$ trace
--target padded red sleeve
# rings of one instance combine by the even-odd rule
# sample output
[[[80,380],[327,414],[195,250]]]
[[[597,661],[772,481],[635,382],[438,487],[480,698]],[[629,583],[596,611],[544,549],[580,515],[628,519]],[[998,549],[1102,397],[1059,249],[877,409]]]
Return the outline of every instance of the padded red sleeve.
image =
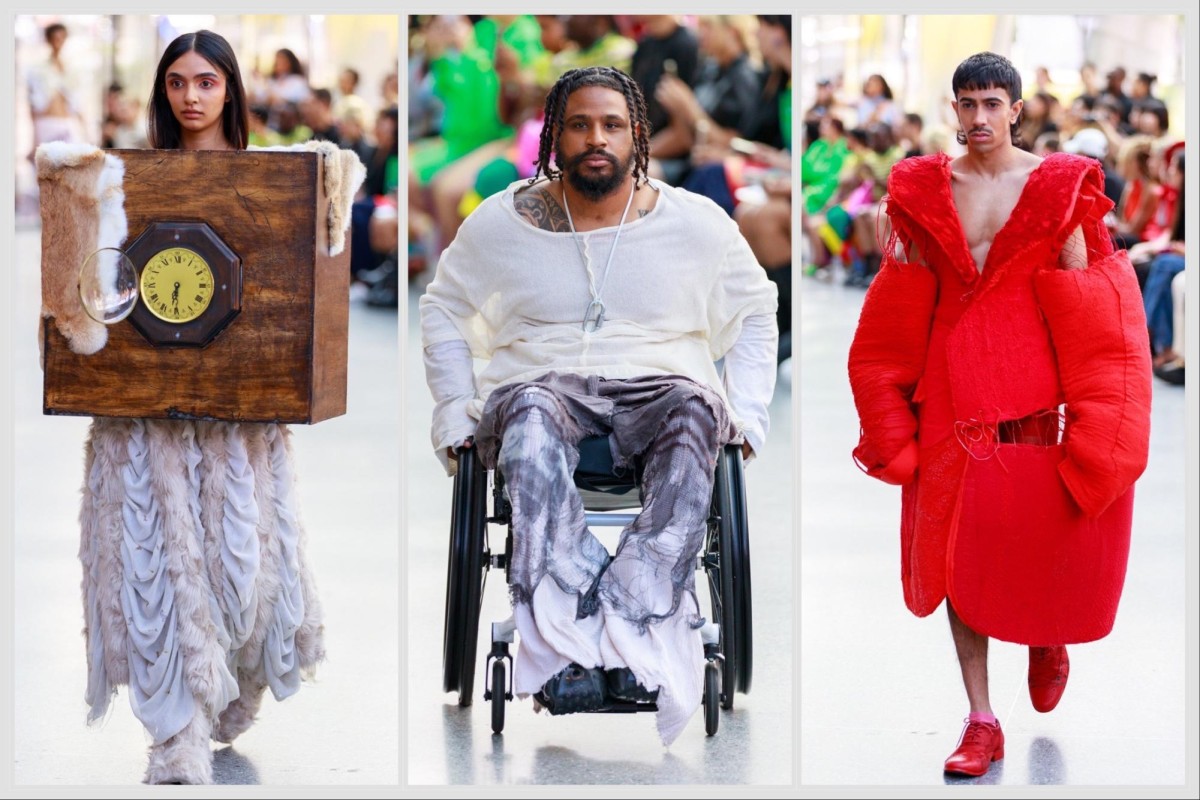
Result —
[[[867,293],[849,355],[849,377],[862,429],[860,442],[854,451],[854,457],[867,474],[893,484],[903,485],[913,480],[917,466],[917,422],[912,403],[913,393],[924,367],[937,291],[936,277],[925,265],[901,264],[889,253]]]
[[[1152,373],[1145,316],[1136,277],[1125,251],[1116,251],[1096,260],[1084,269],[1043,270],[1034,274],[1034,289],[1050,330],[1066,404],[1067,426],[1066,457],[1058,469],[1072,497],[1089,517],[1098,516],[1142,474],[1148,457]]]

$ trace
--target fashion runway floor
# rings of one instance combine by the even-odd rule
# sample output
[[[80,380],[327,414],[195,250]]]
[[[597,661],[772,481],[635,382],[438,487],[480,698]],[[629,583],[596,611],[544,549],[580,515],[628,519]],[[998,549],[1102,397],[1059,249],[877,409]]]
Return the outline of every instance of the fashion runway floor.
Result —
[[[1181,784],[1184,780],[1185,603],[1184,512],[1185,419],[1183,390],[1155,380],[1149,466],[1137,485],[1132,548],[1122,602],[1112,634],[1100,642],[1070,647],[1070,682],[1056,711],[1043,715],[1032,710],[1026,686],[1027,648],[993,641],[990,660],[992,703],[1006,736],[1006,757],[979,779],[953,779],[943,776],[942,763],[956,745],[968,709],[944,610],[920,620],[906,610],[901,592],[899,554],[900,490],[862,475],[850,458],[860,431],[847,379],[846,358],[864,292],[806,278],[801,301],[801,589],[801,781],[805,784],[928,784],[968,782],[991,784]]]
[[[318,670],[316,679],[282,704],[266,697],[257,723],[232,746],[214,745],[215,782],[238,784],[395,784],[398,779],[399,521],[399,394],[396,314],[351,303],[348,415],[310,427],[292,426],[300,513],[308,534],[308,551],[325,613],[327,660]],[[142,780],[149,740],[129,708],[125,689],[117,695],[107,718],[92,729],[85,725],[86,668],[80,588],[78,512],[88,418],[42,416],[42,383],[36,335],[40,293],[40,230],[18,230],[15,245],[16,290],[12,389],[15,400],[15,780],[17,784],[133,784]]]
[[[754,667],[752,693],[736,696],[734,710],[722,713],[718,735],[706,738],[702,714],[697,713],[670,749],[661,746],[651,714],[550,716],[533,712],[531,699],[508,704],[504,735],[491,735],[489,705],[482,700],[483,660],[490,646],[490,623],[510,615],[502,571],[489,572],[482,613],[474,705],[466,709],[457,706],[457,695],[442,693],[441,655],[451,484],[429,446],[429,430],[432,401],[424,383],[415,288],[409,302],[406,397],[408,550],[407,581],[409,613],[407,680],[407,781],[416,784],[656,784],[791,783],[793,764],[793,570],[793,497],[791,393],[787,364],[782,369],[773,405],[770,446],[746,471],[750,516],[754,629]],[[611,550],[615,546],[617,530],[600,534]],[[707,589],[702,590],[702,608],[707,611]]]

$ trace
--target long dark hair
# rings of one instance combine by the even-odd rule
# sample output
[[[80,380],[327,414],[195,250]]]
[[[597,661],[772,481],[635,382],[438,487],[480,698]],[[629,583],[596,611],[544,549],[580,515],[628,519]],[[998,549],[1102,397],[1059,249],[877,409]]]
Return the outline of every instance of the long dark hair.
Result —
[[[619,92],[624,96],[632,125],[635,154],[633,173],[636,182],[647,178],[650,128],[644,97],[636,82],[624,72],[611,67],[589,67],[570,70],[561,76],[547,94],[544,110],[544,122],[541,134],[538,159],[534,164],[537,168],[531,184],[541,175],[554,179],[562,173],[550,165],[552,151],[556,150],[563,128],[567,99],[578,89],[589,86],[599,86]]]
[[[303,67],[297,55],[291,50],[287,48],[283,48],[276,51],[276,56],[283,55],[288,65],[288,70],[284,76],[276,75],[273,64],[272,73],[272,77],[277,79],[289,75],[295,75],[306,76]]]
[[[147,108],[148,136],[151,146],[157,149],[179,149],[181,145],[181,127],[171,108],[166,91],[166,73],[168,68],[184,54],[194,51],[225,75],[228,100],[221,119],[225,138],[235,149],[244,150],[248,144],[247,104],[236,56],[226,39],[212,31],[201,30],[194,33],[182,34],[172,41],[163,52],[157,67],[152,94]]]

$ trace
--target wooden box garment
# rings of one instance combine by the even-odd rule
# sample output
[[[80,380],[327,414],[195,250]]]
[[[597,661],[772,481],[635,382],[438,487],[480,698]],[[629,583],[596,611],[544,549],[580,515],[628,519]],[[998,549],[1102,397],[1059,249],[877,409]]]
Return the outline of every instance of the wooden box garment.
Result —
[[[128,319],[109,327],[107,345],[92,355],[75,354],[50,318],[44,326],[44,414],[295,423],[312,423],[345,414],[348,334],[349,245],[338,256],[329,256],[330,197],[326,197],[322,156],[312,152],[115,150],[125,164],[124,188],[128,235],[123,246],[128,250],[155,223],[204,223],[241,262],[240,308],[208,344],[188,346],[155,345]],[[48,219],[43,225],[72,224],[72,219]],[[132,258],[139,275],[146,264]]]

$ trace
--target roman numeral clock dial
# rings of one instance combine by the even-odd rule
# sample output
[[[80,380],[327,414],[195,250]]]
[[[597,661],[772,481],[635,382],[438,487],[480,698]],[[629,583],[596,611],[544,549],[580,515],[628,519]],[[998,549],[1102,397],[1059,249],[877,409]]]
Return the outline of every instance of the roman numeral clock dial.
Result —
[[[128,320],[150,344],[156,347],[203,347],[208,345],[237,317],[241,310],[242,260],[206,222],[151,222],[127,250],[127,256],[140,271],[139,282],[140,299]]]
[[[141,274],[141,292],[148,310],[159,319],[169,323],[183,323],[196,319],[207,309],[213,297],[214,283],[213,273],[206,260],[196,252],[184,247],[173,247],[159,252],[147,264]]]

